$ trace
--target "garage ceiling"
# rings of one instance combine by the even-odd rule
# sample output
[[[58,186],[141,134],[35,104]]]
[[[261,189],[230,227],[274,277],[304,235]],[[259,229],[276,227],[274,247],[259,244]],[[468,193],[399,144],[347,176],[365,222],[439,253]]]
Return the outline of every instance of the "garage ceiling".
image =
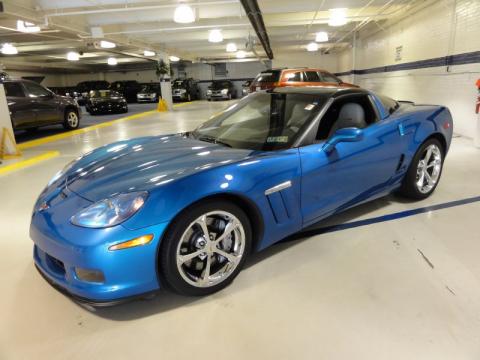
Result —
[[[18,55],[1,55],[0,62],[8,69],[26,69],[47,71],[68,70],[77,72],[110,69],[106,63],[108,57],[115,57],[118,61],[118,69],[129,69],[152,68],[153,58],[143,56],[143,51],[147,49],[178,56],[191,61],[216,61],[224,59],[235,59],[235,54],[227,53],[225,47],[228,42],[235,42],[238,49],[247,51],[247,60],[266,59],[266,55],[252,27],[240,2],[236,0],[208,0],[186,1],[196,11],[196,21],[187,25],[173,22],[174,11],[180,2],[171,0],[151,1],[125,0],[3,0],[3,11],[0,15],[0,43],[11,43],[18,48]],[[329,35],[329,42],[320,44],[320,51],[336,51],[349,45],[354,31],[367,27],[380,26],[389,19],[400,16],[421,0],[346,0],[342,1],[326,0],[258,0],[274,55],[306,51],[306,45],[315,39],[315,32],[326,31]],[[347,8],[348,24],[338,27],[328,26],[331,8]],[[30,21],[42,27],[39,33],[25,33],[17,31],[17,20]],[[103,49],[98,46],[99,37],[92,36],[96,31],[103,32],[104,39],[117,43],[116,49]],[[208,31],[221,28],[224,39],[221,43],[208,43]],[[80,61],[67,61],[66,56],[67,51],[81,52]]]

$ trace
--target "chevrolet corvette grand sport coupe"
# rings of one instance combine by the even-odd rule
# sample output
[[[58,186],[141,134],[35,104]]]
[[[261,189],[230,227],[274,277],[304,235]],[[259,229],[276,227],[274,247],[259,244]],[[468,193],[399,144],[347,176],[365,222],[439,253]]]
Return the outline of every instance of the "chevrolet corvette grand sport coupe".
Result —
[[[422,199],[432,194],[438,184],[452,136],[452,117],[446,107],[400,102],[364,90],[333,88],[278,88],[272,91],[251,94],[191,132],[138,138],[106,145],[78,158],[53,177],[36,202],[33,212],[30,233],[34,243],[34,261],[41,274],[56,287],[78,300],[97,305],[109,305],[154,292],[163,286],[185,295],[207,295],[224,288],[237,276],[250,253],[261,250],[320,220],[354,206],[396,191],[409,198]]]

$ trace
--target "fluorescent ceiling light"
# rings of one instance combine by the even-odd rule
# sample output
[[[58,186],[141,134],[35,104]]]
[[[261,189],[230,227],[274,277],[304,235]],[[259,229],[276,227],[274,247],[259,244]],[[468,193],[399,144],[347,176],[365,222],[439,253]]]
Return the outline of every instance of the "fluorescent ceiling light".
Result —
[[[67,53],[67,60],[72,61],[78,61],[80,56],[79,53],[71,51]]]
[[[215,30],[210,30],[209,35],[208,41],[214,43],[218,43],[223,41],[223,36],[221,30],[217,29],[213,29]]]
[[[195,13],[194,11],[189,5],[185,4],[180,4],[180,5],[176,7],[174,14],[174,22],[179,23],[191,23],[195,21]]]
[[[172,62],[177,62],[181,59],[179,57],[175,56],[171,55],[173,56],[169,56],[169,60]]]
[[[318,51],[318,44],[316,42],[312,42],[307,45],[307,51],[311,52]]]
[[[2,46],[1,50],[0,50],[2,54],[7,55],[14,55],[18,53],[18,51],[16,47],[9,43],[4,43]]]
[[[22,32],[31,33],[40,32],[40,27],[35,25],[34,23],[28,22],[21,20],[17,20],[17,30]]]
[[[237,51],[237,47],[235,43],[228,43],[226,47],[226,51],[229,52],[235,52]]]
[[[144,56],[150,56],[148,57],[154,56],[157,54],[153,51],[149,50],[144,50]]]
[[[116,46],[116,44],[112,42],[104,40],[103,40],[101,41],[100,42],[100,47],[105,48],[115,48]]]
[[[317,34],[316,32],[316,37],[315,41],[318,42],[328,42],[329,39],[328,34],[327,32],[318,32]]]
[[[334,9],[329,9],[330,14],[329,25],[332,26],[342,26],[346,24],[347,22],[346,13],[347,9],[345,8],[338,8]]]
[[[117,65],[117,63],[118,63],[116,58],[111,57],[107,59],[108,66],[109,65]]]
[[[242,59],[246,57],[246,52],[242,50],[241,50],[237,52],[236,55],[237,58]]]

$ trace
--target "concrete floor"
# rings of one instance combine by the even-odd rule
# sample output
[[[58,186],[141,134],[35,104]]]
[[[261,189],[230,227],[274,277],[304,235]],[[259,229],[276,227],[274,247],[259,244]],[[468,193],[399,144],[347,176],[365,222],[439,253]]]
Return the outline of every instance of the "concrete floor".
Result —
[[[2,260],[0,264],[0,359],[217,359],[380,359],[478,359],[480,355],[480,234],[478,228],[480,201],[390,221],[386,221],[282,243],[252,257],[244,270],[229,288],[207,298],[187,298],[163,292],[154,299],[91,312],[77,305],[48,285],[35,270],[32,260],[32,244],[28,235],[29,218],[34,201],[52,175],[67,162],[82,153],[109,142],[147,134],[163,134],[189,130],[223,107],[225,103],[195,102],[170,113],[161,113],[107,127],[29,149],[33,152],[60,150],[61,156],[0,178],[3,205],[0,210]],[[360,207],[329,220],[330,224],[369,218],[480,195],[480,152],[466,139],[456,138],[446,162],[441,182],[433,197],[418,203],[407,202],[392,196]]]

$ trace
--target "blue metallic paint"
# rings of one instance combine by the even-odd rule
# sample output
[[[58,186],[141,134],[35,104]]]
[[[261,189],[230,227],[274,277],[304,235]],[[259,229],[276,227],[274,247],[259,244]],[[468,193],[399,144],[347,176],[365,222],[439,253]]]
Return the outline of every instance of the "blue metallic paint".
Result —
[[[326,217],[355,205],[384,195],[398,188],[412,158],[421,143],[434,134],[442,135],[448,149],[452,134],[452,120],[447,108],[435,106],[415,106],[404,104],[390,117],[375,95],[371,95],[382,120],[362,130],[363,140],[356,142],[339,142],[330,153],[323,150],[324,142],[280,151],[269,152],[233,149],[176,135],[146,137],[119,142],[102,147],[84,156],[58,180],[45,189],[35,205],[30,232],[35,244],[34,260],[44,276],[76,295],[100,301],[113,300],[155,290],[161,286],[157,274],[156,257],[163,233],[171,221],[190,205],[207,197],[227,194],[231,196],[246,199],[258,209],[264,230],[256,246],[256,251],[262,249]],[[120,225],[104,229],[88,229],[72,225],[69,219],[79,211],[98,201],[117,193],[131,191],[149,191],[149,196],[143,208],[135,215]],[[148,245],[117,251],[109,251],[108,246],[148,234],[155,234],[154,240]],[[105,280],[103,284],[89,283],[79,280],[74,272],[75,267],[104,271]],[[292,186],[269,195],[264,191],[286,181],[291,181]],[[57,271],[49,256],[59,259],[64,265],[66,274]],[[39,211],[39,205],[47,202],[48,208]],[[451,124],[447,129],[443,125],[447,120]]]

